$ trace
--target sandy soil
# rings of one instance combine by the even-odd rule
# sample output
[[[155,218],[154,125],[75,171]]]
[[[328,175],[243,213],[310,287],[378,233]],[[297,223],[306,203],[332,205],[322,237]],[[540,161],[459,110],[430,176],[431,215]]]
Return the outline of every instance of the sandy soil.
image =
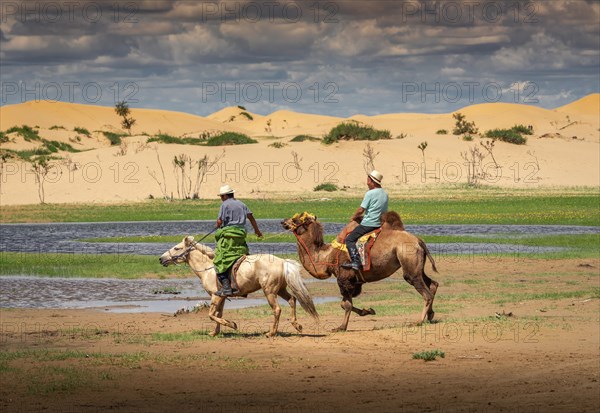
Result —
[[[414,326],[421,300],[396,274],[389,281],[367,285],[357,304],[376,308],[382,315],[363,317],[352,316],[348,333],[327,333],[340,322],[342,313],[337,304],[318,306],[322,316],[318,326],[300,312],[304,333],[294,333],[288,321],[281,322],[282,335],[270,340],[261,335],[271,322],[268,309],[228,311],[225,316],[238,322],[240,333],[227,332],[218,339],[199,336],[194,340],[157,341],[155,333],[183,333],[211,328],[205,312],[174,317],[169,314],[116,314],[99,311],[51,310],[1,310],[1,350],[20,357],[5,357],[1,365],[0,409],[6,412],[36,411],[199,412],[365,412],[596,412],[600,406],[600,319],[600,302],[591,290],[598,287],[598,262],[594,260],[571,260],[549,261],[504,258],[495,260],[492,273],[487,260],[470,258],[465,260],[440,262],[437,323]],[[590,296],[557,299],[539,298],[496,304],[495,300],[511,293],[547,293],[571,291],[590,287]],[[434,349],[445,351],[445,357],[429,362],[412,359],[413,353]],[[400,303],[411,311],[385,311],[388,301],[375,298],[386,291],[398,295],[399,301],[389,297],[389,304]],[[337,287],[330,283],[310,283],[312,295],[331,295]],[[63,358],[43,351],[47,349],[76,352]]]
[[[264,116],[247,112],[252,120],[242,114],[243,110],[237,107],[226,108],[207,117],[157,110],[133,109],[132,116],[137,119],[132,136],[125,138],[122,146],[112,146],[101,131],[121,132],[118,119],[112,108],[59,103],[29,102],[0,107],[0,131],[22,124],[39,127],[41,138],[68,143],[83,152],[58,154],[63,158],[53,162],[54,167],[45,178],[45,203],[140,201],[149,197],[178,196],[178,179],[172,164],[173,157],[185,154],[196,162],[206,155],[211,159],[224,154],[206,176],[200,187],[200,198],[212,198],[222,184],[227,183],[236,188],[238,197],[269,197],[312,192],[315,186],[324,182],[332,182],[360,196],[364,191],[365,157],[366,142],[345,142],[329,145],[312,142],[289,143],[292,137],[303,133],[321,137],[344,119],[326,116],[280,111]],[[516,124],[533,125],[535,133],[525,146],[497,142],[493,151],[498,168],[489,154],[480,163],[485,174],[479,183],[510,188],[544,188],[572,186],[598,187],[600,183],[600,94],[594,94],[568,105],[552,110],[523,105],[497,103],[469,106],[460,111],[483,132],[495,128],[510,128]],[[372,142],[375,166],[384,176],[384,187],[392,192],[403,189],[466,183],[469,167],[462,155],[475,147],[486,153],[479,143],[485,140],[477,137],[470,143],[452,134],[454,121],[451,114],[387,114],[375,116],[355,115],[348,119],[392,131],[393,140]],[[36,177],[30,164],[9,160],[1,171],[0,205],[34,204],[39,202]],[[242,132],[257,139],[259,144],[217,147],[147,143],[147,134],[168,133],[176,136],[197,137],[201,134],[216,131]],[[12,133],[2,148],[17,150],[32,149],[40,145]],[[74,131],[75,126],[87,128],[92,136],[83,136]],[[424,156],[418,147],[423,141],[428,143]],[[274,142],[285,144],[282,148],[272,147]],[[441,129],[448,130],[448,135],[436,134]],[[50,129],[58,125],[65,129]],[[192,172],[192,187],[196,181]]]

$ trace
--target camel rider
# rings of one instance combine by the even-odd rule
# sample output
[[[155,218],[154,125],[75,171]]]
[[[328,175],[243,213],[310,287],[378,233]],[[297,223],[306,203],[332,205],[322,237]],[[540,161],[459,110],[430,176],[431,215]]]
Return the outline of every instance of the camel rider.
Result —
[[[367,185],[369,189],[366,193],[361,204],[352,217],[350,221],[355,220],[364,215],[360,224],[351,232],[347,236],[345,241],[351,261],[342,265],[343,268],[357,270],[362,270],[362,263],[356,245],[357,240],[362,236],[370,232],[375,230],[381,226],[381,215],[388,211],[388,195],[381,187],[381,183],[383,176],[378,171],[374,170],[367,175]]]
[[[232,290],[230,275],[230,270],[233,265],[240,257],[249,253],[248,245],[246,243],[246,236],[247,234],[245,229],[246,219],[248,219],[253,227],[258,238],[263,236],[252,213],[244,203],[234,198],[234,191],[229,185],[225,185],[220,188],[219,195],[222,201],[216,225],[218,229],[215,234],[216,244],[216,250],[215,257],[213,262],[217,276],[222,285],[221,289],[214,294],[222,297],[234,295],[237,291]]]

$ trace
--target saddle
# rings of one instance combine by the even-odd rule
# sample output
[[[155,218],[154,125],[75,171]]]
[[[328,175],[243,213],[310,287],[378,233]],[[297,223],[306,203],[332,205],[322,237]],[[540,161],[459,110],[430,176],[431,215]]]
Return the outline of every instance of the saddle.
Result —
[[[235,262],[230,268],[229,273],[229,277],[231,281],[231,285],[233,290],[239,290],[239,286],[237,280],[237,273],[242,263],[246,260],[247,256],[243,255],[238,259]],[[234,296],[238,297],[242,297],[246,298],[248,294],[235,294]],[[221,289],[221,283],[216,276],[217,282],[217,287]]]
[[[370,253],[371,249],[375,242],[378,236],[381,231],[381,227],[377,229],[368,233],[359,238],[356,244],[360,257],[363,267],[363,271],[369,271],[371,263],[371,257]],[[332,247],[347,252],[347,248],[345,243],[337,241],[337,238],[331,242]],[[347,235],[348,234],[344,234],[344,242]]]

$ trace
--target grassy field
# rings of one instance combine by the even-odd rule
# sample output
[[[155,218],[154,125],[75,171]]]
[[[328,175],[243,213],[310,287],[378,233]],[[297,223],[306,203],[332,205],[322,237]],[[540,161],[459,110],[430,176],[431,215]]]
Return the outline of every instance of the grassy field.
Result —
[[[128,279],[136,278],[192,277],[192,271],[186,266],[171,266],[165,269],[159,265],[156,256],[104,254],[99,255],[85,254],[46,254],[1,252],[0,257],[0,275],[12,275],[16,274],[57,277],[77,277],[118,278]],[[585,234],[583,235],[556,235],[513,238],[503,236],[495,237],[447,236],[423,236],[427,243],[472,243],[507,244],[531,247],[565,247],[565,251],[521,253],[517,252],[506,253],[494,251],[493,246],[485,256],[490,257],[527,257],[531,259],[569,259],[578,258],[600,260],[600,234]],[[434,254],[435,259],[460,259],[461,255],[444,255]],[[153,242],[168,242],[171,237],[153,238]],[[282,236],[279,242],[294,242],[291,238]],[[121,240],[123,242],[139,242],[136,238]],[[297,259],[296,255],[282,255],[280,257]],[[182,237],[173,237],[173,243],[180,241]]]
[[[486,190],[477,190],[443,195],[426,193],[421,197],[409,197],[405,199],[391,199],[390,209],[400,211],[406,224],[550,224],[600,226],[600,195],[589,191],[574,191],[547,195],[535,194],[528,196],[520,191],[510,194]],[[153,200],[141,203],[113,205],[109,208],[104,205],[35,205],[0,208],[0,218],[3,223],[14,222],[80,222],[215,219],[221,201],[174,201]],[[0,252],[0,275],[18,274],[48,276],[108,277],[128,278],[190,276],[192,272],[186,267],[170,267],[166,269],[159,266],[155,256],[114,255],[38,254]],[[503,234],[489,237],[422,235],[427,243],[469,243],[508,244],[532,247],[567,247],[566,251],[523,254],[532,259],[600,258],[600,234],[572,235],[523,236]],[[312,211],[323,221],[344,222],[360,202],[359,198],[347,199],[338,198],[327,201],[291,200],[250,200],[246,201],[257,217],[279,219],[300,211]],[[164,242],[176,244],[187,234],[176,235],[87,239],[81,241],[96,242]],[[261,240],[250,234],[248,242],[296,242],[292,234],[283,232],[268,234]],[[519,253],[494,253],[493,256],[508,256]],[[209,236],[205,242],[214,242],[214,236]],[[330,241],[334,236],[326,236],[326,241]]]
[[[434,196],[408,197],[391,196],[389,208],[400,213],[405,224],[493,224],[600,225],[600,194],[591,191],[545,195],[541,193],[532,194],[475,191]],[[215,220],[220,206],[220,200],[173,201],[154,200],[137,203],[104,205],[100,204],[56,204],[13,206],[3,206],[0,210],[0,223],[33,222],[92,222],[182,220]],[[308,211],[317,215],[320,220],[331,222],[346,222],[360,203],[361,198],[340,198],[323,201],[298,198],[291,200],[244,200],[258,219],[285,219],[297,212]]]

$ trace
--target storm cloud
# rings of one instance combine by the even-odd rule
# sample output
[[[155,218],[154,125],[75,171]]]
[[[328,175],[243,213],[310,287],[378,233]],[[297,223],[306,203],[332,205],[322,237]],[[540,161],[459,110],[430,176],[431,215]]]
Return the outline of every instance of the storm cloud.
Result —
[[[448,112],[473,103],[500,101],[556,107],[599,90],[600,51],[600,3],[594,0],[516,1],[321,1],[116,1],[7,1],[0,4],[0,61],[3,105],[44,98],[112,106],[116,100],[128,100],[132,107],[152,107],[207,115],[228,105],[243,105],[252,111],[264,114],[279,109],[344,116],[398,112]]]

